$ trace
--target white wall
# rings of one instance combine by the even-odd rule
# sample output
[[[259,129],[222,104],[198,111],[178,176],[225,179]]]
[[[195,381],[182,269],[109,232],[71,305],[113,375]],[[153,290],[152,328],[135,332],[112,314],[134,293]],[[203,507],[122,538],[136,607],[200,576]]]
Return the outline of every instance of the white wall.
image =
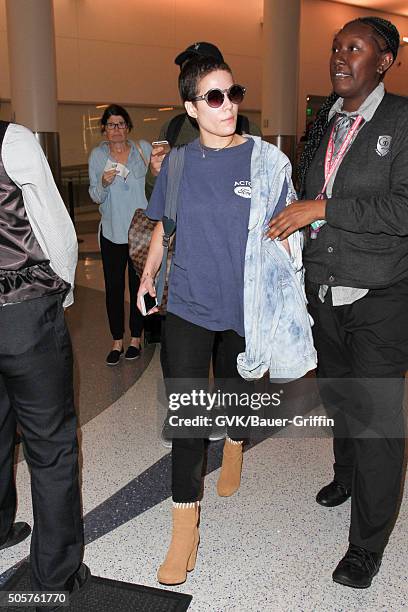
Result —
[[[73,108],[59,114],[63,164],[81,163],[86,158],[84,128],[88,117],[100,114],[95,105],[114,101],[125,105],[146,107],[142,114],[153,114],[155,107],[180,104],[177,89],[178,68],[173,62],[178,52],[196,40],[208,40],[220,47],[235,73],[236,80],[246,85],[248,90],[243,109],[261,110],[261,49],[263,0],[116,0],[54,0],[57,59],[58,97],[60,102],[75,104]],[[302,0],[301,36],[300,45],[301,55],[298,114],[298,135],[304,131],[306,94],[327,95],[331,90],[328,72],[328,61],[333,34],[347,21],[362,15],[375,14],[390,18],[404,35],[408,35],[408,18],[387,15],[370,10],[321,0]],[[10,98],[5,8],[5,0],[0,1],[0,99]],[[385,82],[389,90],[408,95],[408,46],[401,51],[399,59],[400,65],[393,67]],[[158,133],[160,120],[148,126],[141,119],[136,135],[151,138],[152,133]],[[74,152],[78,142],[78,155]]]
[[[236,79],[245,81],[249,90],[246,102],[247,109],[259,106],[261,63],[260,57],[262,0],[208,0],[198,2],[194,0],[66,0],[54,0],[58,77],[58,96],[60,101],[81,102],[115,101],[143,105],[178,104],[177,81],[178,67],[173,64],[175,55],[197,40],[208,40],[220,46],[226,58],[236,69]],[[0,1],[0,29],[2,33],[0,45],[0,61],[4,68],[0,83],[0,97],[9,98],[9,86],[7,73],[4,0]]]
[[[347,22],[356,18],[369,15],[374,15],[391,20],[398,28],[401,36],[408,36],[408,18],[395,15],[389,15],[368,9],[364,9],[348,5],[318,0],[303,0],[302,5],[300,48],[299,100],[298,107],[298,135],[302,135],[305,125],[306,98],[308,94],[326,96],[331,90],[328,65],[333,35]],[[396,62],[386,76],[385,83],[388,90],[394,93],[408,96],[408,47],[402,47]]]

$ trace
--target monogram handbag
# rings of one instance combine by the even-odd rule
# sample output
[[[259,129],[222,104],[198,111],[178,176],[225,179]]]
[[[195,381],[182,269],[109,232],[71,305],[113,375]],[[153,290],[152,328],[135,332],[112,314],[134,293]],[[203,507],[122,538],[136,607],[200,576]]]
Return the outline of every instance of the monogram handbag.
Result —
[[[162,262],[156,286],[158,303],[162,311],[166,309],[168,290],[166,281],[170,268],[172,255],[174,248],[174,240],[170,240],[174,233],[178,199],[178,194],[184,163],[184,147],[176,147],[170,151],[165,211],[163,218],[164,233],[163,238],[164,249]],[[149,248],[153,230],[157,222],[149,219],[143,209],[136,209],[130,225],[128,234],[129,254],[135,270],[140,278],[142,275]]]
[[[145,211],[141,209],[136,209],[129,228],[128,235],[129,255],[132,261],[134,270],[140,278],[142,275],[148,252],[151,238],[156,222],[149,219],[146,215]]]
[[[153,230],[157,222],[151,220],[146,216],[145,211],[138,208],[135,212],[130,225],[128,234],[129,254],[134,268],[138,276],[141,277],[147,257]],[[161,311],[166,309],[168,291],[167,284],[164,287],[163,296],[161,304]],[[170,257],[168,257],[166,264],[166,277],[168,277],[171,263],[171,257],[173,250],[173,241],[169,250]]]

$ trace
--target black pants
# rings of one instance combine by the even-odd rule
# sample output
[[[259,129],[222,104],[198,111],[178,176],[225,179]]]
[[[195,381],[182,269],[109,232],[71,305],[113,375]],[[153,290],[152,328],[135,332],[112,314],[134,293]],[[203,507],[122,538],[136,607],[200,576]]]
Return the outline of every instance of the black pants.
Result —
[[[124,305],[125,279],[126,265],[128,269],[129,290],[130,298],[130,311],[129,324],[131,336],[136,338],[140,338],[143,327],[143,317],[137,306],[137,293],[139,288],[140,280],[134,269],[129,255],[128,244],[115,244],[104,237],[101,231],[100,236],[100,242],[106,293],[106,305],[110,329],[112,336],[114,340],[122,340],[124,333]]]
[[[31,484],[34,524],[31,543],[32,586],[34,590],[63,590],[72,588],[70,579],[80,565],[83,551],[83,537],[78,476],[78,449],[76,431],[76,418],[73,402],[72,372],[73,368],[71,343],[64,317],[61,295],[45,297],[0,308],[0,543],[4,542],[13,523],[16,509],[16,493],[13,470],[16,425],[20,428],[26,459],[31,472]]]
[[[308,286],[308,295],[310,311],[315,323],[313,331],[318,357],[318,374],[322,400],[328,413],[334,418],[334,476],[336,480],[352,488],[350,542],[373,552],[382,552],[387,542],[397,512],[403,471],[404,451],[404,416],[403,411],[404,377],[408,364],[408,281],[404,280],[389,288],[372,290],[364,297],[349,305],[332,307],[330,289],[323,304],[317,297],[318,285]]]
[[[235,378],[234,391],[252,388],[239,377],[236,364],[237,355],[245,350],[245,339],[232,330],[218,332],[214,332],[189,322],[171,313],[167,313],[164,332],[164,344],[165,356],[162,355],[163,370],[166,377],[166,392],[189,393],[196,383],[202,386],[208,381],[209,368],[214,346],[217,342],[217,373],[220,378],[219,383],[224,392],[230,390],[231,382]],[[193,502],[198,500],[200,496],[204,453],[204,438],[181,438],[175,437],[173,441],[172,454],[172,494],[174,502]],[[231,439],[241,439],[236,428],[227,431]]]

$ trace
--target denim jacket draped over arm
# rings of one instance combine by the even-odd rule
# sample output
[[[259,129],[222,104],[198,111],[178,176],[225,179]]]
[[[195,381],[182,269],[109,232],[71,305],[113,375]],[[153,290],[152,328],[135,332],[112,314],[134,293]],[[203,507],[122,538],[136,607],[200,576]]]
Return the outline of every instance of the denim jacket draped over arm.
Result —
[[[252,190],[248,237],[245,259],[244,286],[244,314],[246,350],[238,356],[238,371],[243,378],[250,380],[258,379],[268,371],[271,380],[287,381],[299,378],[316,367],[317,359],[311,331],[311,319],[307,311],[302,260],[302,237],[298,231],[289,236],[290,256],[279,241],[272,240],[265,235],[271,218],[285,182],[288,188],[286,204],[292,203],[296,196],[291,180],[291,166],[289,160],[278,148],[254,136],[254,145],[251,162],[251,182]]]

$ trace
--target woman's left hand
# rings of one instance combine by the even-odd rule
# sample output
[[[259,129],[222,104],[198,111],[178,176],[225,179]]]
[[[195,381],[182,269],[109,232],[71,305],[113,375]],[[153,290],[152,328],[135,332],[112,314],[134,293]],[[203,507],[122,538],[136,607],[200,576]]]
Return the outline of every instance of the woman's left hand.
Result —
[[[303,201],[295,201],[290,204],[280,213],[269,222],[269,230],[266,235],[272,239],[280,238],[281,241],[285,239],[297,230],[306,226],[319,219],[324,220],[326,211],[326,200],[305,200]]]

